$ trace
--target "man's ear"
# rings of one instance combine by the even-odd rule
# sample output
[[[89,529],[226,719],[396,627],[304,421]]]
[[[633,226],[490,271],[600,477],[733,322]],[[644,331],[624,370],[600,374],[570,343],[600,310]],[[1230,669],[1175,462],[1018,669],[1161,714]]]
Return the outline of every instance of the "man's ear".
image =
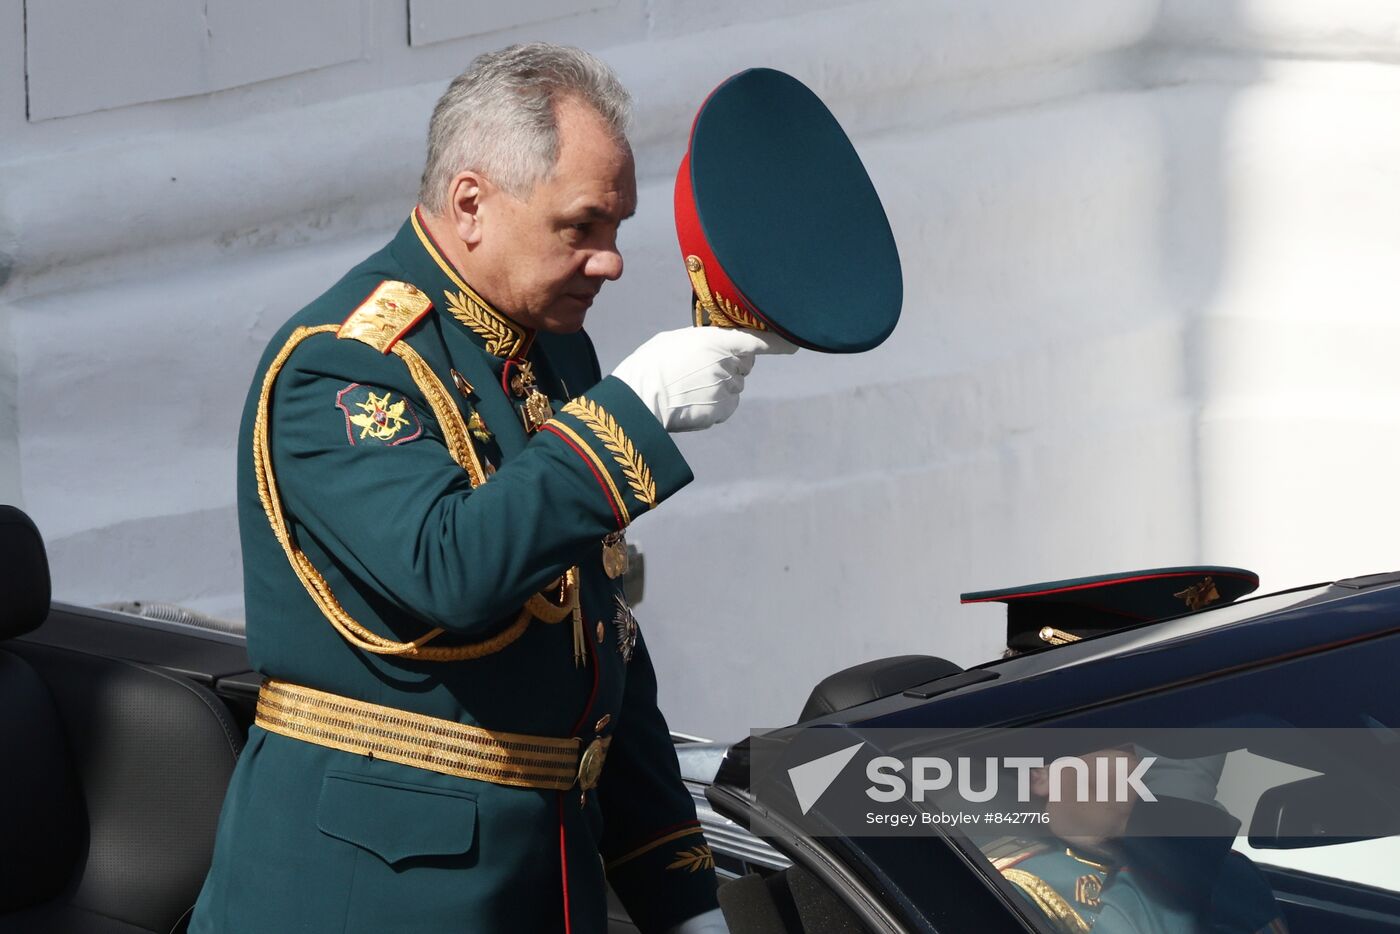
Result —
[[[482,205],[486,191],[486,181],[475,172],[465,171],[455,176],[449,184],[448,199],[448,214],[459,239],[470,249],[478,245],[481,239],[484,216]]]

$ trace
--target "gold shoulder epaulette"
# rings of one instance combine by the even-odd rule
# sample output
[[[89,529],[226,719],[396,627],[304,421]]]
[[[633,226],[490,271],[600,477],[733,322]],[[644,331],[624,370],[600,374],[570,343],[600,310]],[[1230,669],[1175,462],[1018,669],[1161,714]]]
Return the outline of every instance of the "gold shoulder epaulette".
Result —
[[[337,337],[358,340],[385,354],[432,308],[432,303],[425,293],[409,283],[391,280],[380,283],[361,305],[348,316],[337,332]]]

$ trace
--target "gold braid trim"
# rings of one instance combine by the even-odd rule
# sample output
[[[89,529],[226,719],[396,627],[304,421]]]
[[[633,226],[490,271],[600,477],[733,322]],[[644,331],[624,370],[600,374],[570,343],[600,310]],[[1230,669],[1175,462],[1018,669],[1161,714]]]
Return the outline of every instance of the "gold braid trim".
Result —
[[[465,421],[447,389],[419,354],[404,342],[400,341],[392,346],[392,352],[404,360],[415,383],[424,395],[443,433],[445,442],[452,457],[467,473],[473,490],[486,482],[487,476],[477,454]]]
[[[547,624],[555,624],[569,616],[578,604],[579,586],[578,581],[579,569],[575,567],[567,570],[565,574],[542,592],[533,594],[526,603],[525,608],[532,616]],[[560,599],[557,604],[546,597],[544,593],[557,588],[560,592]]]
[[[694,319],[697,326],[707,325],[723,328],[741,328],[762,331],[769,329],[765,323],[736,303],[711,291],[703,262],[699,257],[691,255],[686,258],[687,269],[696,295]]]
[[[655,508],[657,499],[656,486],[649,468],[613,416],[594,401],[582,397],[567,402],[562,411],[574,416],[586,425],[602,442],[622,471],[632,493],[649,508]]]
[[[1055,925],[1056,929],[1064,934],[1089,934],[1090,926],[1083,918],[1049,883],[1028,871],[1014,868],[1002,870],[1002,875],[1028,896],[1031,900]]]
[[[319,610],[350,644],[372,654],[404,656],[423,661],[455,661],[479,658],[498,652],[520,638],[528,627],[537,603],[533,597],[508,627],[488,639],[464,645],[449,647],[424,647],[445,631],[440,626],[409,642],[398,642],[378,635],[355,620],[333,594],[327,581],[295,543],[284,513],[273,468],[269,438],[270,402],[275,380],[293,351],[306,339],[317,334],[337,332],[338,325],[297,328],[271,362],[263,380],[253,431],[254,469],[260,500],[276,537],[297,576]],[[418,354],[399,341],[392,350],[405,361],[443,429],[453,458],[471,475],[473,488],[479,485],[469,463],[485,481],[460,415],[443,387]],[[459,445],[450,440],[455,434],[472,454],[468,459]],[[577,586],[568,599],[577,600]],[[538,602],[548,605],[548,601],[538,598]]]
[[[557,738],[502,732],[367,702],[269,678],[260,689],[254,723],[266,730],[305,742],[453,776],[519,787],[567,790],[581,782],[581,741],[574,738]],[[600,767],[604,763],[611,737],[597,739],[593,761]]]

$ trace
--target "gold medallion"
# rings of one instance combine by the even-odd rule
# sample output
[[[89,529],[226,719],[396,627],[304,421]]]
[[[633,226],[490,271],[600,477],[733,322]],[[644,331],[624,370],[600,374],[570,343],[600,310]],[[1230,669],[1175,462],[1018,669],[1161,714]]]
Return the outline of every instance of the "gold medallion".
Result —
[[[629,567],[629,561],[627,545],[624,534],[620,531],[609,534],[602,541],[602,563],[605,572],[610,579],[617,579],[626,573]]]
[[[581,790],[586,791],[595,787],[601,774],[603,767],[605,748],[601,739],[595,738],[585,749],[581,757],[577,780]]]

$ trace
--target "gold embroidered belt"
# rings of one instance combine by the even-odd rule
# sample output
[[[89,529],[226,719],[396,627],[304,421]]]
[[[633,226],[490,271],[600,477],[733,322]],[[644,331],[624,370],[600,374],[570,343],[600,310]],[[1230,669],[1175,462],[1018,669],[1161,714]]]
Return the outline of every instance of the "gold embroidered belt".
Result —
[[[576,786],[586,792],[597,784],[611,737],[596,738],[585,747],[583,739],[544,737],[494,731],[389,707],[381,706],[269,678],[260,689],[254,723],[265,730],[313,744],[454,776],[511,786],[566,791]]]

